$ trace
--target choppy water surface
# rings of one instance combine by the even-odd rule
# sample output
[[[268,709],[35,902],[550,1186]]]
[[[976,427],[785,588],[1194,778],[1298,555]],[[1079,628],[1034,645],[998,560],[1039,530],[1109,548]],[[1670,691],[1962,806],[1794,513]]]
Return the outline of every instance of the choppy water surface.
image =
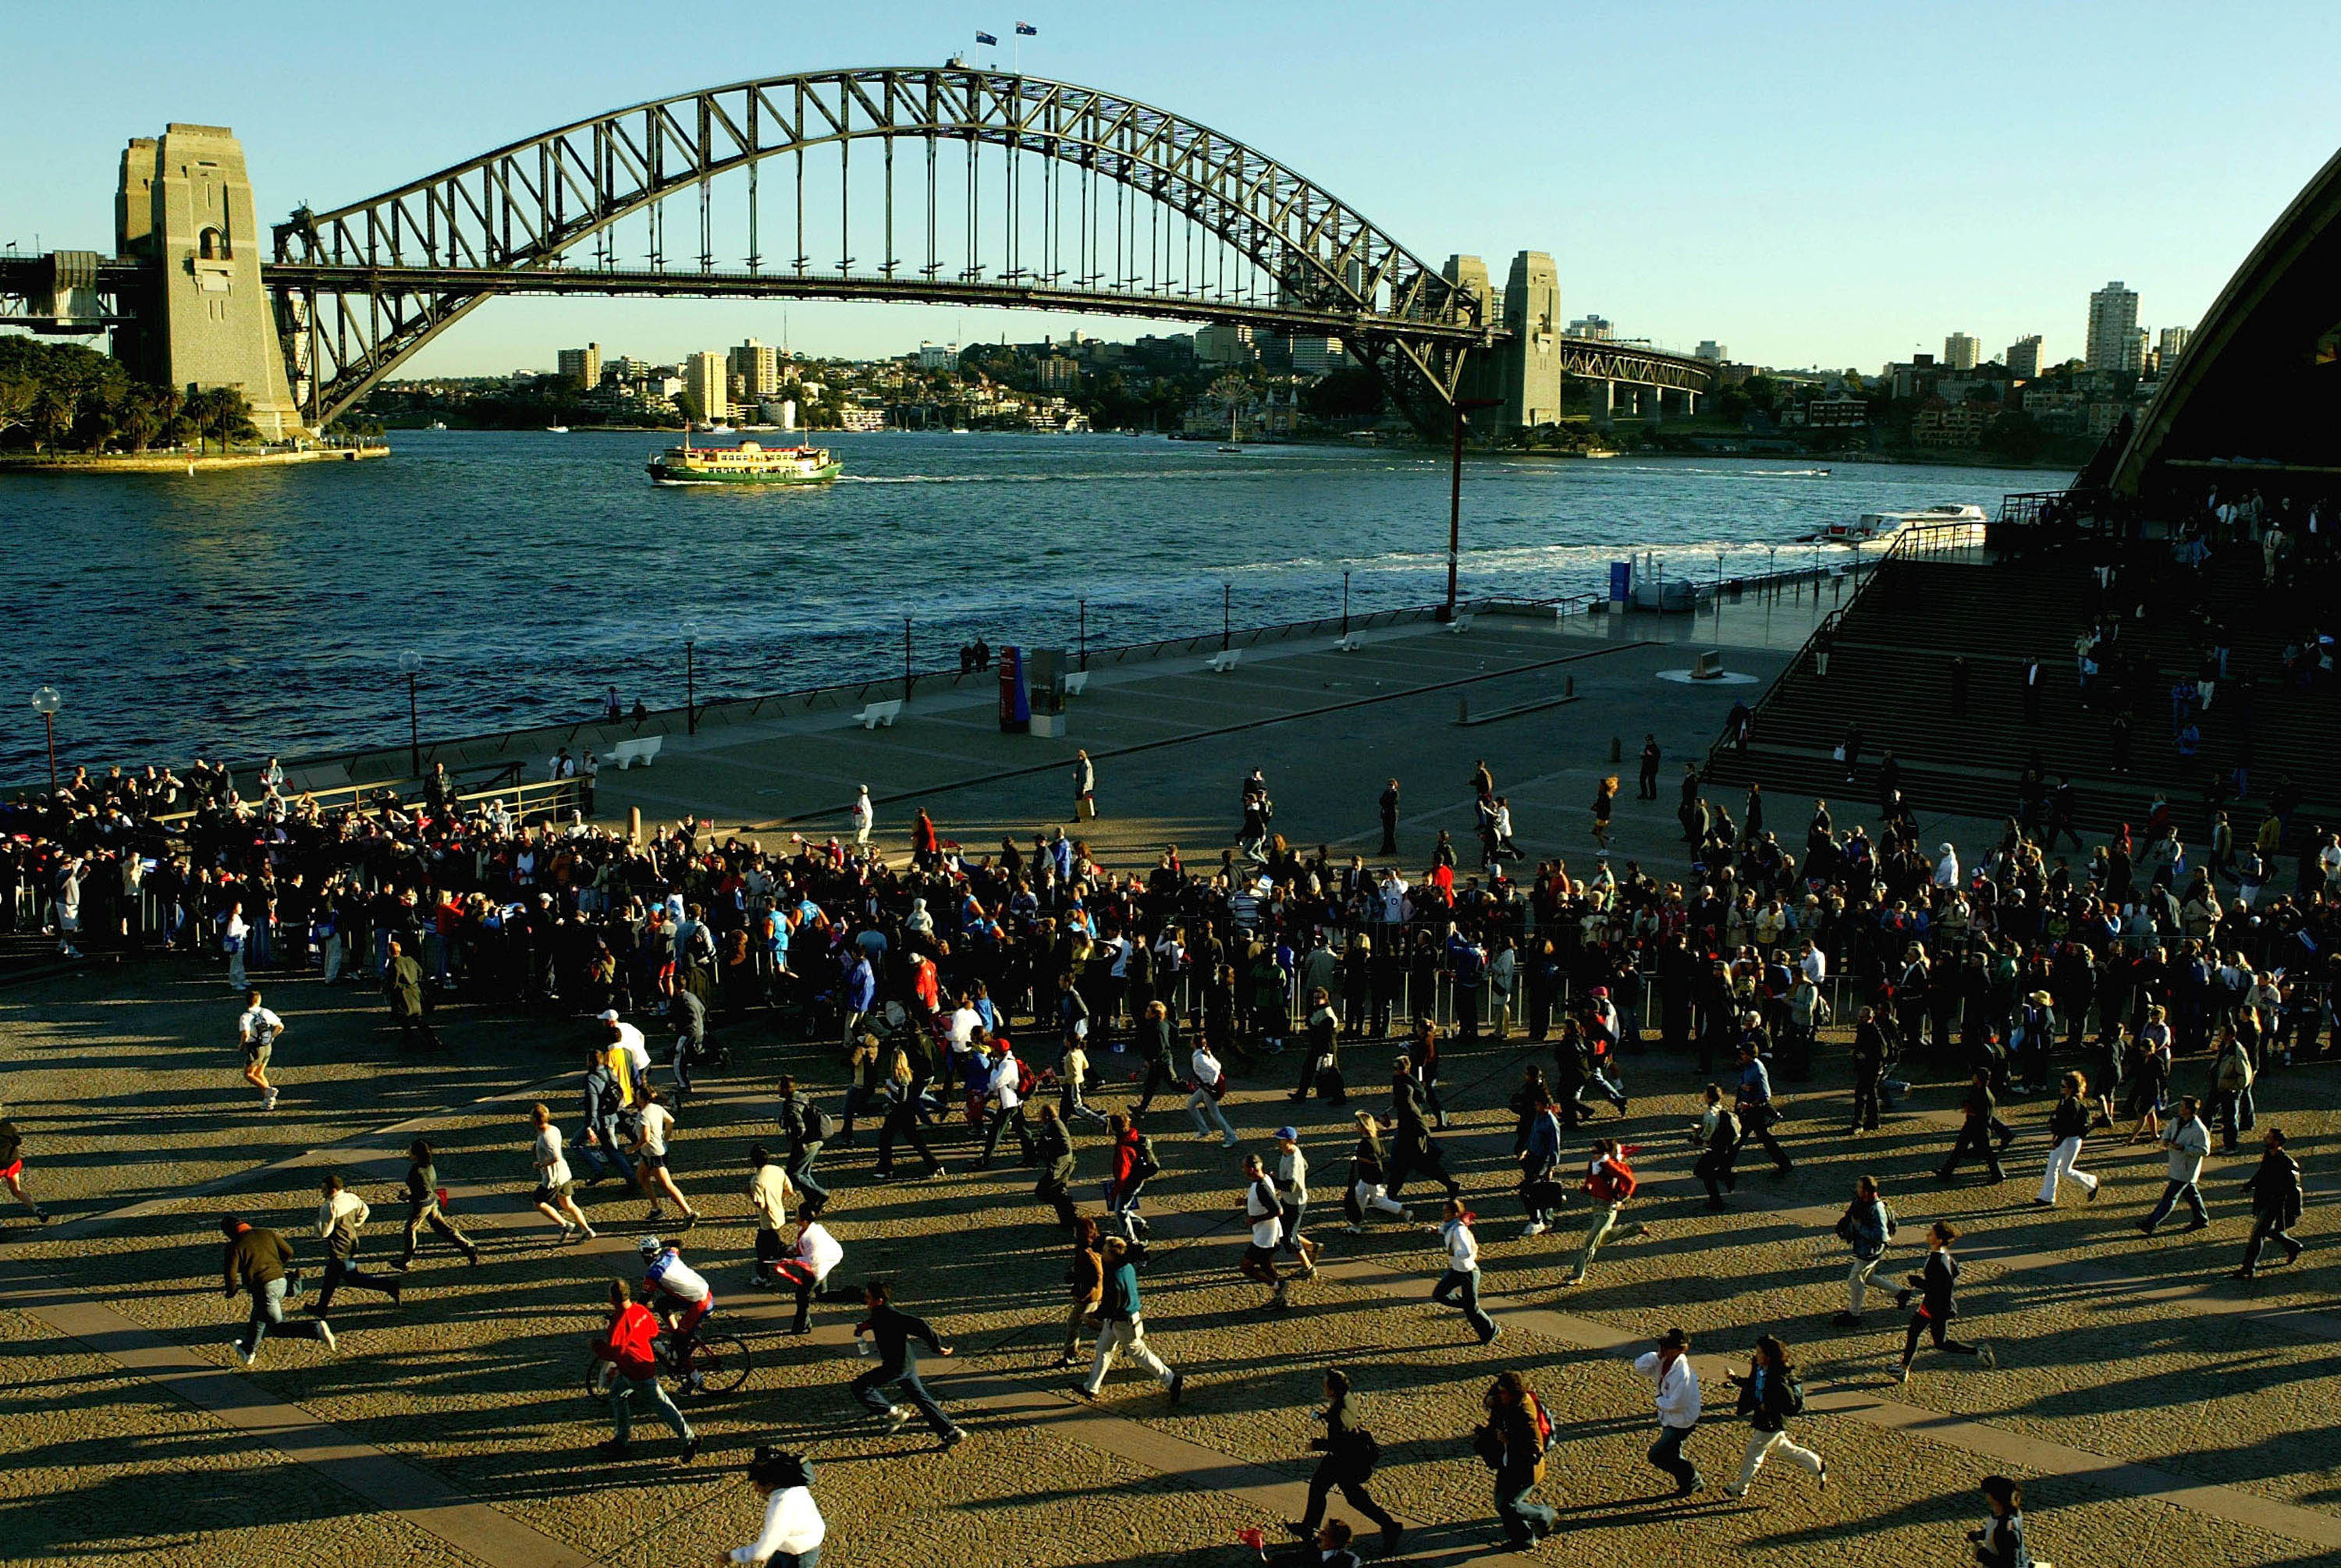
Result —
[[[1072,646],[1081,596],[1092,646],[1216,630],[1229,583],[1238,626],[1339,613],[1345,569],[1354,611],[1429,602],[1444,594],[1448,469],[1430,453],[1299,445],[1220,454],[1209,444],[1122,437],[832,436],[847,474],[828,488],[739,490],[652,486],[640,465],[666,438],[649,433],[401,432],[390,461],[175,477],[12,478],[0,483],[8,634],[0,662],[0,781],[41,776],[41,730],[26,698],[44,680],[61,690],[60,759],[92,764],[308,750],[404,739],[406,696],[398,655],[420,652],[423,731],[443,737],[593,717],[606,683],[655,709],[683,700],[682,621],[697,622],[700,694],[749,694],[898,671],[908,615],[919,669],[952,668],[965,640]],[[1472,461],[1464,479],[1464,592],[1545,596],[1599,590],[1610,561],[1654,548],[1687,574],[1711,575],[1718,550],[1734,574],[1798,559],[1793,538],[1864,511],[1971,501],[1992,508],[2003,491],[2056,488],[2062,474],[1766,460]]]

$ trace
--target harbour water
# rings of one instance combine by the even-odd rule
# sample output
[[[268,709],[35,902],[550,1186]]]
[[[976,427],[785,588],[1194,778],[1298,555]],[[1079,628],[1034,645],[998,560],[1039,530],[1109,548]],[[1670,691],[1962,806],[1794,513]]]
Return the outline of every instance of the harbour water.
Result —
[[[0,650],[0,781],[44,778],[41,727],[25,697],[44,681],[62,692],[57,746],[63,766],[298,754],[405,739],[407,692],[398,660],[416,651],[422,731],[440,738],[594,717],[607,686],[655,710],[684,700],[683,623],[693,622],[699,700],[870,678],[902,670],[906,616],[916,669],[951,669],[969,640],[1074,647],[1083,597],[1091,647],[1218,630],[1225,591],[1237,627],[1340,613],[1345,570],[1353,612],[1432,602],[1444,594],[1448,467],[1430,452],[1326,446],[1258,446],[1230,455],[1207,443],[1121,436],[827,435],[846,470],[836,484],[808,488],[663,488],[648,482],[643,461],[673,438],[652,433],[399,432],[390,461],[204,475],[16,478],[0,483],[8,637]],[[1994,511],[2002,492],[2060,487],[2062,472],[1748,459],[1470,460],[1464,481],[1462,591],[1539,598],[1602,590],[1611,561],[1655,550],[1674,576],[1742,575],[1812,560],[1796,538],[1865,511],[1970,501]]]

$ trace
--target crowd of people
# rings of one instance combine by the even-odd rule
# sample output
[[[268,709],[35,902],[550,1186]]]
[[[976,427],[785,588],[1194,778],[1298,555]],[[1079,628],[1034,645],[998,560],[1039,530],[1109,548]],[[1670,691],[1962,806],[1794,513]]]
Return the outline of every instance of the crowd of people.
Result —
[[[1589,873],[1556,856],[1516,870],[1509,805],[1483,764],[1468,779],[1481,839],[1475,864],[1439,832],[1416,871],[1287,842],[1260,769],[1239,786],[1233,845],[1197,866],[1166,844],[1143,875],[1108,871],[1063,828],[971,849],[914,813],[907,862],[874,849],[866,791],[847,837],[765,843],[686,819],[636,841],[582,819],[525,821],[433,776],[420,797],[322,810],[265,769],[247,795],[223,768],[75,777],[55,795],[0,808],[0,907],[76,943],[183,951],[222,968],[239,997],[244,1082],[275,1108],[268,1062],[286,1027],[253,984],[262,973],[380,987],[407,1047],[443,1049],[429,1013],[460,999],[593,1020],[574,1133],[545,1105],[531,1112],[532,1203],[570,1241],[594,1236],[580,1191],[613,1176],[646,1203],[643,1290],[614,1293],[604,1336],[619,1448],[638,1400],[697,1444],[660,1382],[645,1302],[685,1350],[716,1296],[678,1238],[699,1216],[674,1173],[675,1117],[734,1040],[760,1032],[835,1043],[846,1078],[841,1097],[782,1078],[773,1113],[786,1152],[744,1151],[757,1232],[752,1286],[794,1291],[800,1333],[814,1299],[859,1299],[878,1355],[854,1391],[890,1431],[921,1414],[946,1447],[965,1436],[920,1380],[915,1346],[951,1355],[939,1331],[894,1306],[887,1282],[832,1290],[845,1249],[825,1225],[818,1156],[877,1127],[876,1177],[946,1174],[936,1143],[984,1169],[1011,1133],[1047,1218],[1073,1241],[1062,1359],[1095,1327],[1086,1397],[1126,1358],[1179,1399],[1186,1383],[1146,1339],[1140,1292],[1161,1116],[1184,1111],[1199,1138],[1240,1143],[1220,1103],[1237,1080],[1346,1108],[1339,1155],[1289,1125],[1229,1171],[1230,1205],[1250,1232],[1237,1269],[1279,1310],[1319,1267],[1320,1242],[1306,1231],[1314,1166],[1332,1168],[1347,1232],[1412,1218],[1403,1190],[1425,1180],[1442,1194],[1433,1293],[1485,1344],[1502,1332],[1480,1298],[1474,1200],[1442,1146],[1441,1048],[1520,1038],[1535,1048],[1511,1101],[1513,1167],[1501,1180],[1534,1236],[1578,1203],[1589,1218],[1568,1283],[1586,1281],[1602,1247],[1637,1234],[1635,1145],[1605,1136],[1574,1156],[1571,1135],[1599,1115],[1630,1118],[1634,1057],[1656,1049],[1717,1075],[1691,1137],[1708,1204],[1727,1208],[1747,1146],[1787,1170],[1774,1084],[1811,1080],[1823,1027],[1851,1024],[1849,1139],[1863,1136],[1920,1065],[1970,1082],[1942,1178],[1973,1157],[1998,1180],[2013,1099],[2044,1098],[2042,1205],[2096,1181],[2077,1162],[2094,1133],[2159,1142],[2171,1171],[2147,1234],[2182,1203],[2205,1224],[2199,1178],[2214,1127],[2230,1153],[2256,1128],[2258,1077],[2333,1050],[2341,954],[2341,839],[2321,834],[2280,878],[2281,829],[2265,856],[2188,843],[2167,809],[2067,858],[2017,817],[1989,846],[1922,845],[1906,810],[1872,829],[1815,800],[1800,841],[1768,828],[1760,789],[1735,818],[1686,768],[1679,807],[1689,875],[1665,881],[1606,853],[1614,778],[1596,792]],[[475,1264],[479,1248],[449,1221],[430,1146],[412,1150],[404,1257],[387,1276],[356,1265],[367,1206],[331,1180],[314,1226],[326,1255],[308,1331],[332,1346],[334,1293],[374,1289],[395,1303],[425,1227]],[[1526,1546],[1552,1526],[1533,1492],[1550,1422],[1519,1373],[1497,1379],[1477,1438],[1508,1538]],[[1347,1526],[1320,1518],[1330,1488],[1399,1540],[1365,1490],[1373,1458],[1346,1374],[1336,1374],[1310,1513],[1292,1527],[1329,1554],[1348,1550]],[[1750,1432],[1734,1496],[1772,1454],[1827,1478],[1822,1458],[1787,1436],[1803,1398],[1788,1352],[1768,1335],[1736,1384]],[[251,1296],[247,1364],[301,1290],[288,1239],[227,1218],[225,1287]],[[1687,1335],[1673,1330],[1637,1366],[1653,1380],[1660,1433],[1649,1459],[1687,1493],[1705,1485],[1682,1447],[1700,1412]],[[1943,1223],[1904,1292],[1900,1376],[1923,1341],[1991,1365],[1994,1347],[1951,1338],[1957,1227]],[[2272,1127],[2252,1183],[2248,1275],[2272,1245],[2296,1259],[2300,1168]],[[1842,1328],[1860,1327],[1868,1284],[1897,1230],[1886,1196],[1863,1176],[1838,1227],[1851,1252]],[[1391,1038],[1389,1105],[1354,1111],[1343,1057]],[[1997,1549],[2022,1562],[2020,1498],[2004,1483]],[[1658,794],[1656,741],[1644,749],[1640,799]],[[1396,834],[1396,781],[1380,801],[1386,847]],[[1074,798],[1094,804],[1095,769],[1082,758]]]

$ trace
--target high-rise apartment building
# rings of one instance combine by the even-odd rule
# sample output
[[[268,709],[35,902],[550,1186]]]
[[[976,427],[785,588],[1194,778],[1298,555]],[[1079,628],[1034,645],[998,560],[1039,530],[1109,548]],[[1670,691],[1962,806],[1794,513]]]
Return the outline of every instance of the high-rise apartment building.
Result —
[[[2160,330],[2157,345],[2159,368],[2162,373],[2167,374],[2182,354],[2191,335],[2191,329],[2185,326],[2168,326]]]
[[[1575,339],[1601,342],[1612,341],[1614,334],[1614,327],[1611,322],[1596,314],[1589,314],[1569,323],[1564,332],[1565,336]]]
[[[2137,315],[2138,295],[2118,280],[2090,295],[2085,352],[2085,368],[2094,372],[2121,372],[2131,356]],[[2137,356],[2141,362],[2128,369],[2133,375],[2142,369],[2142,351]]]
[[[1252,329],[1248,326],[1225,323],[1216,323],[1198,329],[1194,335],[1194,352],[1199,362],[1212,364],[1249,364],[1260,358]]]
[[[2126,336],[2118,369],[2124,373],[2141,377],[2147,371],[2150,340],[2148,331],[2143,327],[2132,327]]]
[[[1728,359],[1728,347],[1713,340],[1702,340],[1697,347],[1695,357],[1702,361],[1714,363],[1721,363]]]
[[[2019,339],[2005,352],[2003,359],[2011,378],[2017,381],[2036,380],[2040,375],[2043,340],[2040,334],[2032,334]]]
[[[602,377],[602,357],[598,343],[590,343],[583,348],[563,349],[557,352],[557,368],[559,375],[571,379],[583,388],[590,391],[599,386]]]
[[[776,348],[752,338],[729,352],[729,370],[741,379],[743,401],[752,404],[779,391],[778,353]]]
[[[1943,362],[1952,372],[1969,372],[1976,368],[1979,361],[1980,343],[1977,338],[1967,332],[1953,332],[1945,341]]]
[[[701,419],[709,422],[728,419],[730,412],[728,356],[722,351],[708,351],[691,354],[683,363],[684,391],[697,406]]]

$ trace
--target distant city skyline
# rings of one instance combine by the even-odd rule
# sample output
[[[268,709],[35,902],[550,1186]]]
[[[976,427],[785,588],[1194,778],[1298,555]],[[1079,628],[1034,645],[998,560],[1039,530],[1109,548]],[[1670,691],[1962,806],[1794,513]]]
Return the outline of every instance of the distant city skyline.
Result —
[[[1151,101],[1238,136],[1322,184],[1427,261],[1549,250],[1558,263],[1562,319],[1607,318],[1617,332],[1689,352],[1713,341],[1750,364],[1876,368],[1965,336],[1997,346],[2042,334],[2045,364],[2087,355],[2080,312],[2089,293],[2119,277],[2140,295],[2138,322],[2190,324],[2336,142],[2323,65],[2341,44],[2341,10],[2299,5],[2252,6],[2246,25],[2182,5],[1976,5],[1949,15],[1788,1],[1758,11],[1684,2],[1620,13],[1494,3],[1430,31],[1414,7],[1369,4],[1239,7],[1198,1],[1172,17],[1034,0],[1022,68]],[[555,31],[517,5],[413,0],[394,35],[354,29],[187,29],[157,0],[120,0],[104,28],[64,29],[43,42],[44,70],[19,74],[1,140],[0,242],[31,249],[111,248],[115,166],[125,141],[174,120],[231,125],[244,141],[264,224],[304,201],[324,207],[372,194],[514,139],[631,102],[752,75],[838,65],[1011,60],[973,42],[977,26],[1011,42],[1011,19],[919,3],[796,19],[774,49],[767,8],[705,0],[687,30],[641,29],[631,8],[580,0]],[[402,368],[402,375],[503,373],[593,341],[661,362],[756,337],[810,355],[872,358],[913,352],[920,342],[1028,342],[1073,327],[1126,339],[1182,323],[885,304],[695,301],[493,300]],[[1974,114],[1943,76],[1950,61],[2021,62]],[[1309,59],[1306,73],[1201,69],[1232,36],[1249,58]],[[2174,58],[2187,61],[2186,92],[2155,90]],[[525,51],[465,49],[455,39],[502,36]],[[1570,92],[1550,92],[1551,61],[1571,61]]]

